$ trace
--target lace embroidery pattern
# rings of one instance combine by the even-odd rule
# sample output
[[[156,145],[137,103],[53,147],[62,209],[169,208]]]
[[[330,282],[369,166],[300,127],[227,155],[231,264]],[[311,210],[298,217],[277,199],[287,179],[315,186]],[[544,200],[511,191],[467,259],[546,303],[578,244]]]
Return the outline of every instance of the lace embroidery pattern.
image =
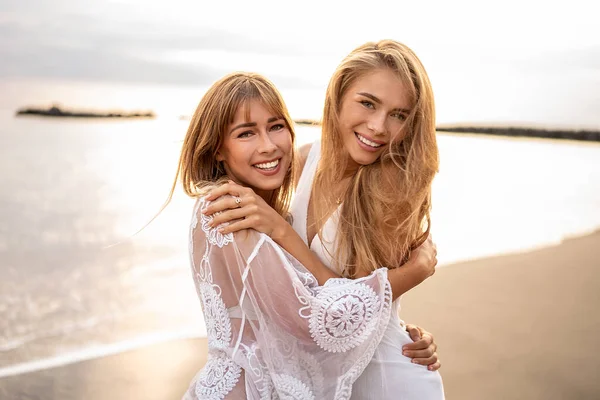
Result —
[[[387,269],[383,268],[376,271],[380,285],[384,288],[383,299],[381,306],[381,312],[385,317],[376,328],[376,332],[368,345],[368,349],[363,357],[358,360],[344,377],[338,381],[337,389],[338,399],[349,399],[351,395],[352,385],[367,366],[370,361],[384,334],[390,319],[392,303],[392,293],[391,286],[387,278]]]
[[[279,395],[279,399],[284,400],[314,400],[315,396],[311,391],[308,386],[298,379],[292,376],[284,374],[275,374],[273,377],[273,382],[277,389],[277,394]]]
[[[275,371],[286,371],[286,374],[292,376],[308,385],[316,396],[323,391],[324,384],[323,379],[323,371],[317,359],[311,354],[305,351],[294,341],[287,341],[278,339],[270,343],[269,348],[263,351],[270,353],[268,358],[272,361],[272,369]],[[279,383],[274,382],[275,386]]]
[[[195,394],[198,399],[217,400],[222,400],[236,385],[240,377],[242,369],[223,353],[220,352],[215,355],[211,355],[202,371],[198,376],[195,386]]]
[[[320,347],[331,352],[344,352],[355,347],[364,341],[376,327],[378,323],[376,316],[381,306],[378,296],[373,289],[364,284],[357,284],[344,289],[337,287],[343,282],[331,282],[334,283],[324,287],[317,297],[317,301],[310,315],[309,324],[311,336]]]
[[[213,218],[201,213],[201,224],[202,228],[205,233],[208,240],[210,244],[218,246],[220,248],[232,242],[233,240],[233,234],[229,233],[224,235],[218,231],[218,227],[211,228],[208,224]],[[209,202],[202,201],[201,210],[203,210],[208,206]]]
[[[209,348],[213,348],[228,349],[231,339],[231,321],[228,314],[226,306],[220,296],[212,285],[206,282],[203,282],[198,285],[198,289],[205,317],[205,323],[207,331],[207,335]]]

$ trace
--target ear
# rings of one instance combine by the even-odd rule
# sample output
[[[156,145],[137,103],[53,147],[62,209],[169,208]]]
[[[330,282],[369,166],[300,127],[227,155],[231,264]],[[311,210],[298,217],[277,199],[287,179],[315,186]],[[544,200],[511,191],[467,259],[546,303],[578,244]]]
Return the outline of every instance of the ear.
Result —
[[[222,153],[220,152],[222,151],[218,151],[216,154],[216,160],[220,162],[224,161],[224,157]]]

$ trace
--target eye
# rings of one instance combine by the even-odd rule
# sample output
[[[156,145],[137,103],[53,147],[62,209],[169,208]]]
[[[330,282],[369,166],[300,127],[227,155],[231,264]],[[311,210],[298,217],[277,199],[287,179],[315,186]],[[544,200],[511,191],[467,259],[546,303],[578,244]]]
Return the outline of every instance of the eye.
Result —
[[[392,117],[396,118],[401,121],[405,121],[406,119],[406,115],[402,113],[398,112],[396,113],[391,114]]]
[[[254,132],[252,131],[245,131],[241,133],[236,137],[239,138],[246,138],[251,136]]]
[[[271,126],[270,130],[273,131],[279,131],[285,128],[285,125],[281,124],[276,124],[272,126]]]
[[[374,104],[372,102],[365,100],[361,100],[360,102],[363,106],[367,108],[372,109],[374,108]]]

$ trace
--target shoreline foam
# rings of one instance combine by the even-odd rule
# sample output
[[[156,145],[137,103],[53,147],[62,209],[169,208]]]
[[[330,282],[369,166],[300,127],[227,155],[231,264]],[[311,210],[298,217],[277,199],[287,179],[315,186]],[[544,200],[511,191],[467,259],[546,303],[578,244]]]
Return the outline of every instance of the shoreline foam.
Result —
[[[179,332],[161,332],[144,335],[131,339],[108,344],[84,348],[68,353],[55,356],[16,364],[0,368],[0,379],[8,377],[30,373],[43,370],[55,368],[108,356],[117,355],[122,353],[176,340],[197,339],[205,337],[201,332],[196,331],[192,332],[181,331]]]

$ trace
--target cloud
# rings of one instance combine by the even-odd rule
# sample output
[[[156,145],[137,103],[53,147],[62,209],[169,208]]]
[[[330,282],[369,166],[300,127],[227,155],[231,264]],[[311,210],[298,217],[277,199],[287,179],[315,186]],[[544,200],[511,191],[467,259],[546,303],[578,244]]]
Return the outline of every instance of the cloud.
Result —
[[[50,18],[34,15],[23,18],[17,13],[0,14],[0,54],[3,61],[0,65],[0,77],[8,78],[19,77],[63,78],[107,81],[150,82],[181,84],[208,84],[232,69],[228,66],[219,65],[219,60],[208,59],[200,65],[170,59],[169,55],[176,51],[214,50],[237,53],[242,57],[249,52],[258,57],[267,57],[290,54],[298,56],[299,51],[292,46],[265,41],[249,36],[208,27],[201,27],[194,29],[163,26],[147,22],[125,23],[106,20],[90,15],[55,15]],[[271,78],[289,86],[303,86],[311,83],[303,78],[294,76],[286,69],[275,75],[269,74]]]

